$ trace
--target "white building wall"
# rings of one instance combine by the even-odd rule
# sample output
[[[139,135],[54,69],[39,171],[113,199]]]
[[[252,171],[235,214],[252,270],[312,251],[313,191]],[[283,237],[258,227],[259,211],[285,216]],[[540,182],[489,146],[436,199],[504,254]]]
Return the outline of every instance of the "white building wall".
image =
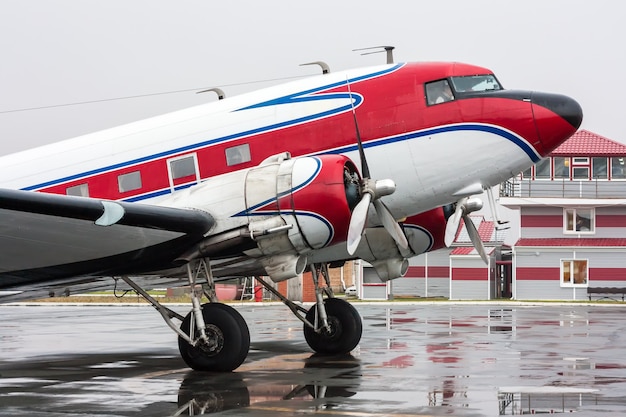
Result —
[[[481,281],[457,280],[452,280],[450,295],[450,300],[487,300],[489,292],[489,280]]]

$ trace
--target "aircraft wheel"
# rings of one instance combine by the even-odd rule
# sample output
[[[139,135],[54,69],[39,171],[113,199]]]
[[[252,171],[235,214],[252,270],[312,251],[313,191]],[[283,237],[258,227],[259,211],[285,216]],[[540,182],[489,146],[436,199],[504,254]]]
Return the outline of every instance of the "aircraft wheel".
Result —
[[[360,315],[351,304],[341,299],[333,298],[329,298],[324,301],[330,328],[330,332],[323,330],[318,333],[308,326],[304,324],[304,336],[309,346],[316,352],[326,354],[341,354],[348,353],[354,349],[359,343],[362,333],[362,321]],[[317,312],[317,305],[315,305],[307,312],[306,319],[311,323],[315,323],[315,319]]]
[[[241,365],[247,356],[250,344],[250,336],[248,327],[242,316],[233,308],[227,305],[219,303],[210,303],[202,305],[202,312],[206,326],[206,333],[210,340],[215,342],[210,345],[202,345],[192,346],[184,339],[178,337],[179,350],[182,358],[190,368],[200,371],[208,371],[229,372]],[[188,335],[190,332],[190,326],[193,321],[193,316],[191,312],[184,318],[180,329]]]

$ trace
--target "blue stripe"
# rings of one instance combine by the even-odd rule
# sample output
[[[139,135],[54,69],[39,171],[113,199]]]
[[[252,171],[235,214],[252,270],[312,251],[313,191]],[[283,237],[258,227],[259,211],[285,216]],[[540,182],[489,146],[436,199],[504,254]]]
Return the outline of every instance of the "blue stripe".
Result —
[[[233,215],[230,217],[237,217],[253,215],[260,215],[254,211],[259,208],[265,206],[273,202],[277,202],[277,200],[283,196],[290,194],[299,190],[303,188],[312,182],[314,178],[318,175],[321,170],[321,160],[318,158],[312,157],[316,162],[316,167],[312,175],[303,182],[295,187],[289,190],[285,191],[281,193],[277,196],[266,200],[254,206]]]
[[[534,163],[538,162],[540,158],[534,150],[524,141],[515,135],[507,131],[495,126],[489,126],[477,124],[468,124],[464,125],[456,125],[440,127],[422,131],[414,132],[373,141],[363,143],[363,148],[373,148],[390,144],[424,137],[445,132],[462,131],[481,131],[491,133],[507,139],[516,145],[526,153]],[[319,154],[341,154],[353,151],[358,151],[358,146],[354,144],[344,147],[322,152]],[[169,193],[169,189],[164,191],[159,191],[131,198],[123,201],[138,201],[151,198]],[[273,199],[269,199],[249,209],[254,210],[265,205],[270,203]],[[234,216],[253,215],[250,212],[242,211]]]
[[[541,158],[529,144],[519,137],[503,129],[496,126],[476,124],[464,124],[460,125],[454,125],[439,127],[422,131],[412,132],[379,140],[375,140],[363,143],[363,148],[371,148],[404,141],[421,138],[427,136],[448,132],[461,131],[479,131],[486,132],[497,135],[513,143],[525,152],[534,163],[538,162]],[[355,144],[331,150],[323,154],[340,154],[358,150],[358,146]]]
[[[288,213],[289,215],[300,216],[306,216],[315,218],[319,220],[326,225],[329,230],[329,238],[324,242],[323,247],[327,246],[331,242],[334,235],[334,229],[331,223],[323,217],[315,213],[311,212],[305,212],[296,211]],[[278,211],[258,211],[260,212],[249,213],[250,216],[277,216],[283,214],[285,214]]]
[[[183,152],[194,150],[218,143],[230,141],[241,137],[259,134],[264,132],[278,129],[344,112],[352,108],[352,104],[335,109],[295,119],[221,137],[185,146],[151,155],[120,163],[53,180],[22,188],[29,191],[40,189],[71,181],[138,164],[159,159]],[[310,97],[300,97],[310,94],[327,90],[346,83],[349,81],[342,81],[313,89],[242,108],[236,111],[271,105],[270,103],[279,104],[285,104],[295,102],[322,100],[352,97],[355,101],[354,106],[358,107],[363,99],[359,94],[339,93]],[[348,82],[356,82],[390,73],[405,65],[399,64],[388,69],[354,78]]]
[[[310,101],[331,98],[335,99],[340,98],[350,98],[350,93],[333,93],[324,95],[310,96],[312,94],[338,87],[363,81],[368,79],[373,78],[393,72],[402,67],[405,64],[399,64],[387,69],[373,73],[340,81],[332,84],[288,95],[259,103],[239,109],[239,110],[243,110],[297,102]]]

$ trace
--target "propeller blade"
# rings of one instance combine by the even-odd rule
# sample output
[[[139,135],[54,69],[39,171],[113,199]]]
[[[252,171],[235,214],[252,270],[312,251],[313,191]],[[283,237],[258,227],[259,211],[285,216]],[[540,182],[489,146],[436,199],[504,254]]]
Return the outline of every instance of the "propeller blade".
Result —
[[[391,213],[387,207],[380,199],[373,200],[373,204],[376,210],[377,214],[383,225],[387,231],[398,245],[400,247],[404,249],[408,249],[408,242],[404,234],[402,229]]]
[[[348,91],[350,95],[350,101],[355,129],[356,136],[359,154],[361,161],[361,173],[364,178],[371,178],[369,169],[365,155],[359,128],[353,99],[349,81],[346,79]]]
[[[371,196],[369,193],[365,193],[362,198],[353,210],[349,226],[347,240],[347,249],[349,254],[353,255],[359,245],[367,217],[370,201],[371,203]]]
[[[476,227],[470,217],[464,214],[463,218],[465,225],[467,231],[471,241],[476,250],[481,257],[485,264],[488,264],[488,260],[486,252],[482,241]]]
[[[464,209],[463,202],[459,201],[456,206],[456,210],[450,217],[447,222],[445,231],[444,240],[446,247],[450,247],[456,236],[458,229],[463,213]]]

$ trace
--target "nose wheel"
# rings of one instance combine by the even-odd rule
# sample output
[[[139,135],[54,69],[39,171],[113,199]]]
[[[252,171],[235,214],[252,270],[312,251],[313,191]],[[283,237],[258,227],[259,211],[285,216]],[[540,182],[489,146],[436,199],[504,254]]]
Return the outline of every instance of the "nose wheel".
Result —
[[[232,371],[241,365],[247,356],[250,344],[250,334],[246,323],[242,316],[233,308],[227,305],[219,303],[210,303],[202,305],[202,314],[205,325],[206,340],[199,340],[194,347],[186,340],[181,337],[178,338],[179,349],[181,356],[187,365],[194,370],[226,372]],[[197,340],[198,334],[193,314],[189,312],[182,322],[180,329],[193,340]]]

